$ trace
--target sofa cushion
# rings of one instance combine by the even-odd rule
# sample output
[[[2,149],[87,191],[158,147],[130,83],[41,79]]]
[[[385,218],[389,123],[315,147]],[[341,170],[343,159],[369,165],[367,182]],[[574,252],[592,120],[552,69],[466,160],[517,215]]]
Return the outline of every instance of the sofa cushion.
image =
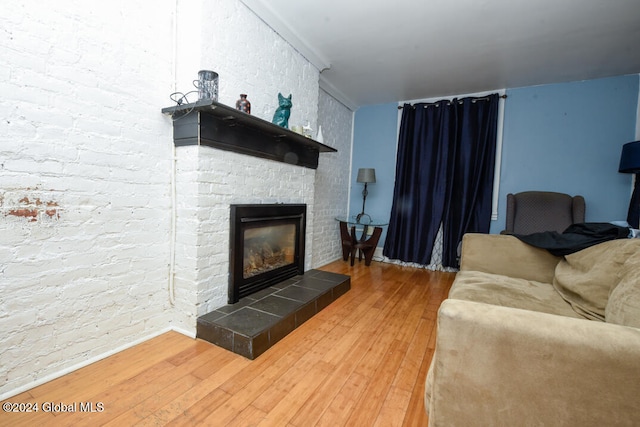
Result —
[[[603,321],[605,320],[605,310],[609,296],[613,288],[618,284],[623,265],[628,258],[640,250],[640,239],[621,239],[602,243],[566,256],[556,267],[553,284],[555,288],[566,301],[570,303],[574,310],[585,318]]]
[[[551,284],[514,278],[506,276],[474,271],[459,271],[449,294],[449,298],[485,303],[495,305],[560,315],[576,318],[580,318],[571,307],[555,290]]]
[[[640,256],[629,257],[622,269],[621,278],[619,282],[612,291],[609,297],[605,310],[605,320],[610,323],[640,328]]]
[[[551,255],[547,250],[528,245],[517,238],[509,235],[492,235],[476,233],[466,233],[463,238],[460,270],[479,271],[547,283],[552,283],[556,265],[562,258]]]

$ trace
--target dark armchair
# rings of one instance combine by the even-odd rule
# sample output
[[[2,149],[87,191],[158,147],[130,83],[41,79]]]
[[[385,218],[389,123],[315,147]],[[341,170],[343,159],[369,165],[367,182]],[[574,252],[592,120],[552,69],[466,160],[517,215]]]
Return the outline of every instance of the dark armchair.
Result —
[[[527,191],[514,194],[510,193],[507,196],[506,219],[506,228],[501,234],[528,234],[546,231],[556,231],[561,233],[569,226],[575,223],[583,223],[585,219],[585,199],[581,196],[572,196],[562,193],[539,191]]]

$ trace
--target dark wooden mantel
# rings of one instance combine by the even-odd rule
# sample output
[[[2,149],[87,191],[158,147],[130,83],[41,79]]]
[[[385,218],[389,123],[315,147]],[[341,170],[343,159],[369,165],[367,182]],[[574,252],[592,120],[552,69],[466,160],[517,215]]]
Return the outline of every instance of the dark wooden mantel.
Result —
[[[162,113],[172,116],[173,122],[174,145],[178,146],[195,145],[202,145],[306,167],[317,169],[319,152],[334,152],[338,150],[274,124],[231,107],[210,100],[193,103],[173,106],[162,109]]]

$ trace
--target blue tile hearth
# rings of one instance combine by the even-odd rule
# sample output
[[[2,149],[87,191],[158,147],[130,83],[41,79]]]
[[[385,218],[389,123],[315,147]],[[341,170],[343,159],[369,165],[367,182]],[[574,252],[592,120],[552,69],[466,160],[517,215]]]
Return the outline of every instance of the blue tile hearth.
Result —
[[[197,323],[197,337],[253,360],[350,289],[350,276],[317,270],[311,270],[302,275],[296,276],[241,299],[237,303],[226,305],[198,318]]]

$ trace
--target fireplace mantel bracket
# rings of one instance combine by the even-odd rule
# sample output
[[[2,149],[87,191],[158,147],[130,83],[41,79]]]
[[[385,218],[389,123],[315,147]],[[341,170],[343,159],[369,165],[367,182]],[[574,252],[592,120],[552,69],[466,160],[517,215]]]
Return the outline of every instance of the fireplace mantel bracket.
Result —
[[[172,116],[174,141],[175,146],[202,145],[310,168],[317,169],[319,153],[336,152],[336,149],[259,118],[211,100],[192,103],[163,108],[161,113]]]

